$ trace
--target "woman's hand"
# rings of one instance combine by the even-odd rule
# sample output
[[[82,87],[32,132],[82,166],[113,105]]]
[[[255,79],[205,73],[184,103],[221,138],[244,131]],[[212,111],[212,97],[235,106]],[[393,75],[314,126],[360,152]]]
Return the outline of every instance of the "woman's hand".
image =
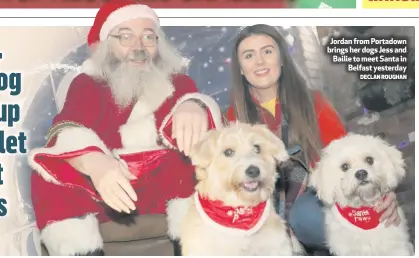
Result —
[[[173,116],[172,138],[176,140],[179,151],[183,151],[187,156],[190,150],[193,145],[197,143],[208,129],[208,117],[206,112],[200,105],[193,101],[184,101],[176,110]]]
[[[394,192],[390,192],[387,196],[387,198],[375,208],[377,212],[381,212],[384,211],[380,218],[380,222],[382,222],[386,221],[385,226],[386,227],[390,227],[388,226],[393,225],[397,226],[401,223],[401,219],[398,213],[397,208],[398,207],[396,194]]]

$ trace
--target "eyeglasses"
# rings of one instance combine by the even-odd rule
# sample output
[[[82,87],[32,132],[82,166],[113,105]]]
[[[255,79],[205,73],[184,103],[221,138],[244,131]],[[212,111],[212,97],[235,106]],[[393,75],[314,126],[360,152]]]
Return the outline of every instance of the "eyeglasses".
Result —
[[[140,39],[144,47],[153,47],[157,45],[158,36],[154,34],[144,34],[139,37],[133,34],[129,33],[123,33],[125,34],[115,35],[109,35],[110,37],[117,38],[122,46],[127,47],[131,47],[135,45],[138,39]]]

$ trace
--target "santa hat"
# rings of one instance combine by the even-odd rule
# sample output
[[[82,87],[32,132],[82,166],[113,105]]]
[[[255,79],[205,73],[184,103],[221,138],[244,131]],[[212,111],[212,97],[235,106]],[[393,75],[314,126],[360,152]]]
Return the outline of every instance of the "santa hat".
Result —
[[[155,12],[149,7],[145,5],[140,4],[134,0],[112,0],[105,3],[99,10],[96,16],[94,23],[89,32],[87,41],[90,46],[101,41],[106,39],[113,28],[122,23],[129,20],[139,18],[147,18],[151,19],[155,23],[158,28],[159,24],[159,19]]]

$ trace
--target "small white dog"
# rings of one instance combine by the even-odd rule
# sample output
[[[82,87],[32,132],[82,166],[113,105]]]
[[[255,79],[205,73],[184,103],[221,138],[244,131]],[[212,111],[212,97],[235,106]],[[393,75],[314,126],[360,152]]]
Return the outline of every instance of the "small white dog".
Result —
[[[405,175],[405,165],[401,152],[378,137],[350,134],[342,138],[334,141],[323,150],[322,157],[316,168],[312,173],[310,183],[317,191],[318,198],[323,201],[325,208],[326,239],[332,254],[340,256],[388,256],[413,255],[413,246],[409,241],[406,219],[401,208],[398,209],[398,213],[401,218],[401,222],[398,227],[393,225],[387,228],[379,221],[380,215],[374,210],[374,206],[381,202],[388,192],[395,189]]]
[[[210,131],[202,142],[195,145],[191,153],[191,158],[196,168],[196,176],[198,181],[195,194],[188,199],[176,199],[169,202],[167,211],[169,228],[169,236],[173,239],[180,239],[182,255],[231,256],[256,255],[284,255],[289,256],[293,254],[291,240],[288,236],[285,223],[281,217],[276,214],[271,198],[274,190],[277,176],[276,166],[289,158],[283,142],[268,130],[266,126],[258,125],[237,124],[223,129]],[[297,245],[296,250],[301,247],[297,243],[292,243]]]

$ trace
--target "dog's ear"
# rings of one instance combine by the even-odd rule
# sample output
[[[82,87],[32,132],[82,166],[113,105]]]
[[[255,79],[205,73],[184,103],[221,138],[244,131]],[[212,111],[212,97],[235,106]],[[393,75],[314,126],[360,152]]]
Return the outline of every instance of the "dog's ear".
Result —
[[[402,152],[397,149],[396,147],[391,145],[380,137],[376,137],[377,140],[381,141],[382,145],[382,150],[386,153],[388,164],[386,167],[386,176],[389,187],[393,189],[402,181],[406,174],[406,170],[405,169],[406,165],[403,156]]]
[[[193,165],[198,166],[196,167],[204,168],[208,167],[212,159],[213,155],[213,151],[216,146],[217,142],[217,140],[221,132],[218,130],[209,130],[204,136],[198,143],[193,146],[189,155],[191,159]]]
[[[313,169],[309,175],[309,181],[308,186],[314,188],[316,191],[317,196],[324,204],[328,205],[332,205],[334,202],[334,183],[329,180],[327,180],[327,177],[325,173],[333,173],[333,171],[325,171],[325,167],[324,162],[321,161],[317,163],[315,168]]]
[[[264,144],[266,147],[268,152],[271,153],[274,158],[278,163],[279,164],[289,159],[289,156],[284,144],[280,138],[278,137],[273,133],[271,131],[266,125],[261,124],[257,124],[252,127],[255,132],[262,136],[265,140],[265,144]]]

